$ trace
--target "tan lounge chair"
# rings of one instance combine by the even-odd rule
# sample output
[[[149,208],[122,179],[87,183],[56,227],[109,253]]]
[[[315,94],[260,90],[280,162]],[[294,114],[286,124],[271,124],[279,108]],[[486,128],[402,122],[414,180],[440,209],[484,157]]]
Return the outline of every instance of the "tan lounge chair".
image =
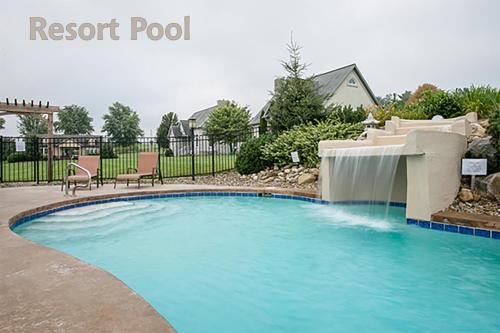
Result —
[[[89,187],[89,190],[91,190],[91,182],[92,178],[96,178],[97,187],[99,187],[99,183],[100,181],[102,186],[102,177],[100,177],[100,156],[79,156],[76,165],[73,164],[74,168],[73,171],[74,175],[66,175],[63,179],[61,186],[61,191],[63,190],[65,183],[69,189],[71,182],[75,187],[77,183],[88,183]],[[90,172],[88,175],[86,171]],[[90,179],[88,178],[90,173]],[[70,167],[71,165],[67,166]]]
[[[137,169],[133,168],[127,168],[127,174],[119,174],[115,179],[114,188],[116,188],[117,181],[126,181],[128,187],[130,181],[137,181],[138,185],[138,189],[140,186],[140,182],[143,177],[152,177],[152,184],[153,188],[154,186],[155,179],[158,175],[160,180],[163,183],[161,176],[158,172],[157,163],[158,163],[159,153],[157,152],[141,152],[138,156],[138,164]],[[136,171],[133,173],[129,172],[131,171]]]

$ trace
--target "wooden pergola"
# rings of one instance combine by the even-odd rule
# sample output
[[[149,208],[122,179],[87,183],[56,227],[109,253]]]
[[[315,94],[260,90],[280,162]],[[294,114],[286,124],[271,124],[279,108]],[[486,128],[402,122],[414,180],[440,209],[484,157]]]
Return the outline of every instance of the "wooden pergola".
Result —
[[[53,123],[54,113],[60,111],[59,106],[51,106],[48,101],[44,104],[40,101],[36,104],[32,100],[28,103],[23,99],[21,102],[16,99],[12,102],[7,98],[5,102],[0,102],[0,116],[11,115],[28,115],[32,114],[39,115],[47,115],[48,128],[47,137],[49,141],[48,147],[47,166],[47,178],[49,182],[52,180],[52,145],[50,142],[53,135]]]

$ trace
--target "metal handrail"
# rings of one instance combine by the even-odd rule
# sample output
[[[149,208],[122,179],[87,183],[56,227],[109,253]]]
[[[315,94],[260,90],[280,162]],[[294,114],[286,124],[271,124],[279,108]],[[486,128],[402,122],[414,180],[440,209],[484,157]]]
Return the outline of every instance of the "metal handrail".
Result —
[[[91,178],[92,180],[91,174],[88,170],[79,165],[75,163],[71,162],[66,167],[66,178],[65,185],[66,183],[65,191],[65,195],[68,195],[69,181],[68,182],[69,171],[72,169],[69,167],[75,167],[81,170],[87,174],[88,178],[88,182],[85,186],[81,186],[75,185],[73,188],[72,192],[72,196],[75,196],[76,189],[79,188],[89,188],[91,185]]]

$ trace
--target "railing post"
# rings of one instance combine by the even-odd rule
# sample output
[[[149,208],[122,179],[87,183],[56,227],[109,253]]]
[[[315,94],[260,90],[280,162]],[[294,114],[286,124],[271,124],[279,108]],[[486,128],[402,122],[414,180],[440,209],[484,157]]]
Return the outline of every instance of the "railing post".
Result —
[[[99,161],[100,159],[99,172],[100,174],[97,176],[101,179],[98,180],[98,182],[100,181],[102,186],[103,182],[103,164],[102,151],[102,147],[103,137],[101,136],[99,136]]]
[[[40,145],[39,142],[40,138],[36,137],[35,139],[35,143],[36,161],[36,181],[37,185],[38,185],[40,181],[39,170],[40,170],[39,165],[42,154],[41,154],[39,149]]]
[[[36,177],[37,169],[36,171],[37,167],[38,153],[36,149],[37,136],[33,136],[32,138],[31,147],[31,152],[33,160],[32,161],[33,167],[32,165],[33,173],[32,171],[33,182],[36,182],[37,175]]]
[[[3,143],[3,136],[0,136],[0,183],[3,183],[3,168],[4,160]]]
[[[194,128],[191,128],[191,140],[192,138],[191,145],[191,162],[192,180],[195,181],[195,144],[194,140],[195,140],[194,132]]]
[[[209,137],[211,145],[211,152],[212,176],[215,177],[215,151],[214,144],[213,135],[210,137]]]

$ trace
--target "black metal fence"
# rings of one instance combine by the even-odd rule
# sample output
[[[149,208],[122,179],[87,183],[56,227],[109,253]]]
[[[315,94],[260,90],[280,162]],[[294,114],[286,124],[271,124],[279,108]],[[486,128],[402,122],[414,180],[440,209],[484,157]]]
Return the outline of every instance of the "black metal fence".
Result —
[[[172,137],[159,143],[157,137],[145,137],[129,140],[115,140],[102,136],[64,136],[0,137],[0,182],[42,182],[61,181],[65,175],[68,164],[77,161],[79,155],[100,155],[101,171],[102,179],[114,179],[118,174],[127,173],[127,168],[136,168],[139,152],[159,152],[158,168],[163,178],[213,174],[234,168],[234,163],[242,143],[256,133],[242,135],[232,135],[216,138],[205,135],[201,135],[178,137]]]

